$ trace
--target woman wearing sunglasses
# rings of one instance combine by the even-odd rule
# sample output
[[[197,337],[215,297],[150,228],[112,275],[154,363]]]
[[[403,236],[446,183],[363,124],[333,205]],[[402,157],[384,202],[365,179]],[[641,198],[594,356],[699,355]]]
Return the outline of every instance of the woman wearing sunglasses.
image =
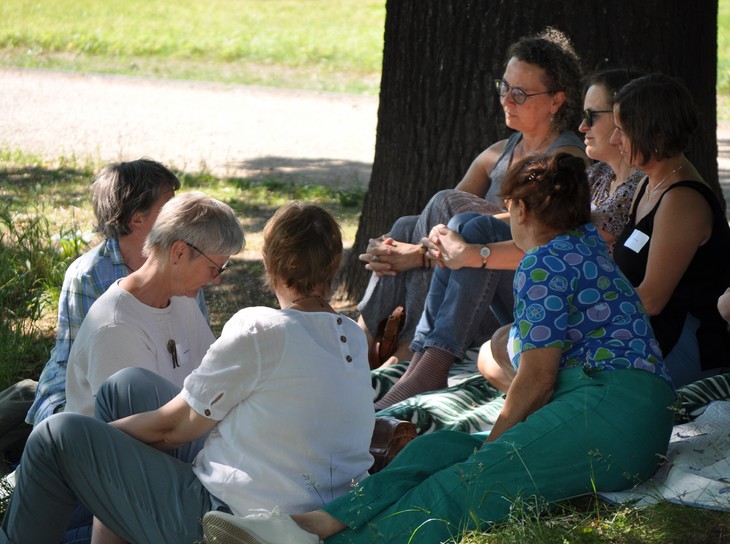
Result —
[[[567,37],[556,29],[548,29],[538,35],[521,38],[508,49],[505,72],[495,83],[504,112],[506,125],[516,132],[507,139],[497,142],[478,155],[455,190],[441,191],[434,196],[419,216],[407,216],[396,221],[390,233],[371,241],[366,252],[359,257],[373,273],[366,293],[359,305],[360,323],[372,343],[372,335],[398,304],[405,307],[405,323],[400,336],[400,346],[395,355],[400,359],[410,359],[409,345],[422,312],[432,273],[432,263],[421,250],[420,241],[436,224],[446,224],[456,214],[468,211],[491,214],[504,212],[504,205],[499,195],[502,180],[510,165],[524,157],[544,153],[565,152],[585,158],[583,143],[573,130],[579,121],[581,64]],[[475,329],[480,335],[494,329],[499,324],[490,316],[486,322],[477,324]],[[504,224],[500,230],[505,239],[510,237],[508,225]]]
[[[630,207],[637,184],[643,176],[642,172],[624,161],[619,148],[609,142],[615,126],[613,120],[613,97],[628,82],[644,74],[638,72],[624,69],[612,69],[595,73],[589,77],[584,98],[584,113],[579,129],[585,136],[586,154],[593,160],[597,162],[588,168],[587,175],[591,187],[593,215],[593,221],[607,242],[611,254],[615,241],[622,232],[628,219]]]
[[[404,375],[376,404],[376,408],[386,410],[382,415],[391,415],[386,408],[420,393],[446,388],[449,371],[455,360],[462,359],[476,334],[468,332],[474,327],[484,326],[485,317],[495,316],[502,325],[483,347],[478,358],[480,370],[492,385],[505,392],[514,376],[506,349],[506,334],[512,321],[511,272],[524,254],[500,230],[504,222],[488,215],[468,212],[454,217],[447,227],[438,226],[425,242],[434,257],[439,258],[448,268],[439,269],[433,275],[423,312],[410,347],[415,352]],[[639,177],[634,168],[625,163],[619,150],[609,142],[614,126],[610,100],[617,90],[640,74],[624,70],[613,70],[598,73],[589,78],[584,103],[584,116],[579,129],[585,133],[586,150],[590,158],[601,162],[588,168],[593,211],[592,220],[609,244],[609,249],[627,221],[630,203]]]

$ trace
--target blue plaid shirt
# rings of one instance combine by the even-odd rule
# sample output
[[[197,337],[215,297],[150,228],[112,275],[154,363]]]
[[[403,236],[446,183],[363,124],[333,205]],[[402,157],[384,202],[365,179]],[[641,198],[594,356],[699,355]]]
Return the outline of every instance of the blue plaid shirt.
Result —
[[[129,271],[123,259],[117,238],[109,238],[74,261],[66,271],[58,306],[57,340],[39,379],[34,402],[26,417],[26,422],[34,425],[65,407],[66,397],[65,389],[66,381],[66,368],[69,354],[82,322],[92,305],[114,282],[128,275]],[[208,317],[203,292],[199,291],[197,298],[203,315]]]

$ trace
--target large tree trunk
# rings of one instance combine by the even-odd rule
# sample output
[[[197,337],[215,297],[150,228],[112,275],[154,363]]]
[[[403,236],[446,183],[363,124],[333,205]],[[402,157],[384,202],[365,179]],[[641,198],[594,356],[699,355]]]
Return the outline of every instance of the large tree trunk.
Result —
[[[696,3],[685,0],[615,0],[611,2],[588,0],[387,0],[383,62],[376,146],[372,174],[354,246],[341,275],[340,294],[354,301],[361,298],[368,274],[356,257],[366,247],[368,238],[385,233],[398,216],[418,213],[436,191],[456,185],[477,153],[508,134],[492,80],[502,76],[507,47],[519,38],[553,25],[570,36],[587,72],[606,67],[627,66],[649,71],[659,71],[682,78],[696,99],[702,122],[689,156],[708,182],[718,186],[716,127],[717,2],[710,0]]]

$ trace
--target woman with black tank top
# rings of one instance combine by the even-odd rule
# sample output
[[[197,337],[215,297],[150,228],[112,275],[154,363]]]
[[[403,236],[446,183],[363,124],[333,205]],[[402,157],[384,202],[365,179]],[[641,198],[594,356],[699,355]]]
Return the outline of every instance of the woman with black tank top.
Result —
[[[619,91],[614,102],[615,129],[611,141],[620,148],[626,162],[648,174],[639,185],[633,201],[629,222],[616,244],[613,256],[624,273],[636,288],[649,315],[675,387],[718,372],[729,364],[730,349],[727,326],[717,310],[718,298],[730,283],[730,229],[724,213],[724,200],[709,186],[684,154],[692,134],[698,125],[698,117],[689,92],[681,82],[666,75],[654,74],[634,80]]]

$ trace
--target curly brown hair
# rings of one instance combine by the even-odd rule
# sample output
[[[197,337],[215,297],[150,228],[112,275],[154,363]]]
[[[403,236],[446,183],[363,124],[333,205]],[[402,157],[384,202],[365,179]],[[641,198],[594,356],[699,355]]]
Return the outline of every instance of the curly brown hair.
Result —
[[[560,153],[554,156],[548,155],[532,156],[520,160],[508,171],[502,186],[502,197],[506,200],[522,201],[530,212],[545,226],[560,231],[573,230],[582,225],[590,222],[591,197],[590,190],[585,171],[585,164],[581,158],[565,153]]]
[[[583,71],[580,59],[573,47],[571,40],[561,31],[552,27],[548,27],[536,35],[521,38],[508,49],[505,63],[514,58],[540,68],[545,72],[545,86],[553,92],[561,91],[565,93],[565,102],[554,117],[555,128],[560,132],[569,129],[574,129],[579,125],[582,107],[581,84]]]
[[[318,206],[299,202],[291,202],[279,208],[264,227],[262,252],[266,271],[266,285],[273,290],[278,285],[282,284],[302,295],[314,295],[329,297],[331,285],[339,268],[343,251],[343,247],[340,227],[336,220],[329,212]]]

